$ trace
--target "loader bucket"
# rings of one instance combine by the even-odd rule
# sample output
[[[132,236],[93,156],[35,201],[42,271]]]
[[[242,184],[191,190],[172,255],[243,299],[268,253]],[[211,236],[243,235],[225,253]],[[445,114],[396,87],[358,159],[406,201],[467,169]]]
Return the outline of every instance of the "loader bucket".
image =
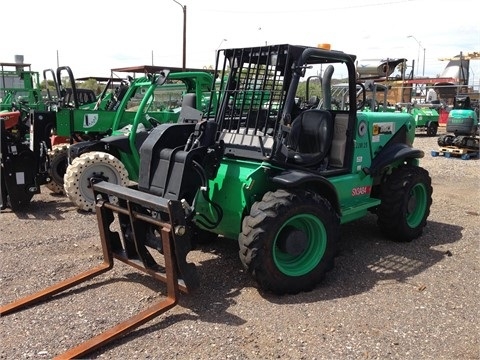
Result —
[[[112,269],[115,259],[146,273],[166,284],[167,293],[165,299],[142,311],[136,315],[56,357],[55,359],[69,359],[83,357],[111,341],[120,337],[165,312],[177,304],[179,292],[187,293],[198,286],[195,264],[186,262],[186,254],[190,251],[189,238],[189,231],[186,226],[184,212],[180,201],[167,200],[159,197],[103,181],[92,185],[96,196],[96,212],[102,246],[104,262],[98,266],[30,295],[0,307],[0,316],[4,316],[41,301]],[[163,265],[156,262],[147,247],[159,249],[163,257]],[[120,225],[120,233],[111,229],[116,225]],[[118,218],[118,224],[112,223]],[[109,200],[116,199],[115,203]]]

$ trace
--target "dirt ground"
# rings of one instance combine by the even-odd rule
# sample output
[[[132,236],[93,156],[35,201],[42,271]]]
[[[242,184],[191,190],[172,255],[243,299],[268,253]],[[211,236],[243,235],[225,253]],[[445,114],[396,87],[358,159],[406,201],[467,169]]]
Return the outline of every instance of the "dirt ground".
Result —
[[[479,160],[431,156],[431,150],[438,149],[435,138],[418,135],[415,145],[426,152],[420,164],[430,172],[434,188],[432,209],[423,236],[411,243],[394,243],[382,237],[376,225],[376,217],[371,215],[342,227],[341,253],[324,282],[311,292],[279,297],[259,292],[254,281],[244,272],[238,257],[236,242],[221,239],[189,254],[189,260],[196,263],[202,286],[194,293],[180,296],[179,305],[128,334],[88,355],[94,359],[418,359],[480,359],[479,264],[480,215]],[[164,285],[126,265],[116,262],[112,270],[40,304],[0,318],[0,359],[48,359],[60,354],[164,298],[166,292]],[[14,213],[7,209],[0,213],[0,301],[2,305],[101,263],[102,256],[95,214],[81,213],[66,199],[43,190],[23,213]]]

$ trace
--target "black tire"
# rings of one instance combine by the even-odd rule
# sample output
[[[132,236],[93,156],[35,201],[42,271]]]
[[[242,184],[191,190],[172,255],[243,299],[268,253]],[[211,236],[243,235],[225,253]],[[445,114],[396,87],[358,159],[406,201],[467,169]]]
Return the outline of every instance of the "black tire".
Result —
[[[464,140],[465,136],[457,136],[453,139],[452,144],[453,146],[460,147],[465,147]]]
[[[445,135],[441,135],[437,140],[437,144],[442,147],[445,146],[451,146],[453,142],[454,138],[454,136],[449,134],[443,134]]]
[[[51,180],[45,186],[55,194],[65,194],[64,187],[64,180],[63,180],[68,164],[68,152],[69,144],[59,144],[53,146],[49,152],[50,164],[49,173]]]
[[[326,272],[332,268],[338,242],[340,222],[339,217],[327,200],[317,194],[307,191],[298,190],[294,191],[278,190],[274,192],[267,192],[261,201],[254,203],[248,216],[243,219],[242,232],[239,236],[239,256],[244,266],[257,282],[261,289],[281,295],[286,293],[293,294],[303,291],[310,291],[322,280]]]
[[[434,122],[431,122],[428,126],[426,132],[427,132],[427,136],[432,136],[432,137],[437,135],[438,128],[438,124]]]
[[[396,241],[403,242],[408,242],[422,235],[430,209],[432,202],[432,195],[433,189],[431,185],[431,180],[428,171],[420,167],[411,165],[403,165],[392,172],[382,184],[381,191],[381,204],[377,212],[379,227],[384,235]]]
[[[437,145],[442,147],[446,145],[445,144],[444,135],[442,135],[438,137],[437,140]]]

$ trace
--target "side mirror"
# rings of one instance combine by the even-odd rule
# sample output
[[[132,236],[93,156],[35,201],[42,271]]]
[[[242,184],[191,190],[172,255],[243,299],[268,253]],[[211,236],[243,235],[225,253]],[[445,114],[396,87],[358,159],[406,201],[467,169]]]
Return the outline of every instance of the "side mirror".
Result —
[[[154,77],[155,80],[154,81],[157,85],[161,86],[162,85],[165,83],[168,77],[170,71],[168,70],[163,70],[158,73],[158,76]]]

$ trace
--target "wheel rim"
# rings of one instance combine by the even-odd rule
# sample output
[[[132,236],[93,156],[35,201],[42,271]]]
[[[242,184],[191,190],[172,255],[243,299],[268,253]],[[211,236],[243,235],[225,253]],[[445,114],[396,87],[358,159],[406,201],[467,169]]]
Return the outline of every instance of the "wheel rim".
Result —
[[[274,261],[278,269],[287,276],[301,276],[307,274],[316,267],[323,257],[327,244],[327,236],[325,228],[323,224],[318,217],[310,214],[303,214],[292,217],[288,220],[277,233],[272,252]],[[291,242],[295,240],[291,236],[298,236],[301,232],[306,242],[299,253],[288,253],[280,243],[282,240]],[[289,234],[285,235],[288,230]]]
[[[81,193],[87,202],[93,204],[95,201],[93,190],[90,183],[90,179],[95,176],[100,177],[109,182],[117,184],[120,182],[121,176],[115,167],[105,163],[94,163],[86,168],[84,172],[80,175],[78,179],[79,189]]]
[[[424,184],[416,184],[412,189],[408,200],[407,207],[407,215],[406,219],[408,224],[412,229],[420,225],[423,220],[424,215],[427,208],[427,192]]]

